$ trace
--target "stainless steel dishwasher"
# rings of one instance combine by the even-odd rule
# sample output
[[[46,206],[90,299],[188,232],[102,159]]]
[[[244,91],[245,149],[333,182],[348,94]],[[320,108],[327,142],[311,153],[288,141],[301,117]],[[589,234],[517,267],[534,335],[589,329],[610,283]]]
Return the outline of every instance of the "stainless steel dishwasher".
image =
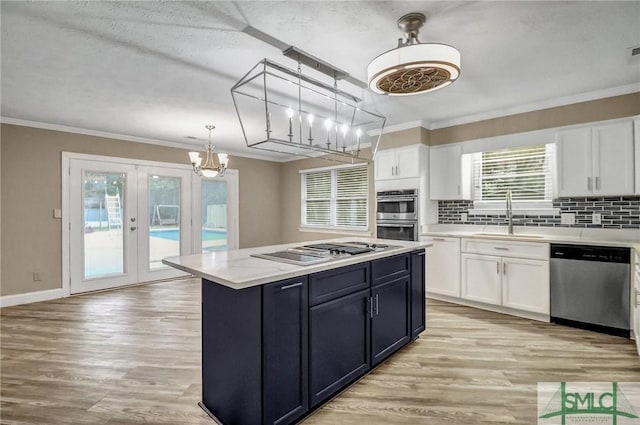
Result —
[[[551,312],[551,322],[622,336],[629,337],[630,329],[630,249],[617,247],[552,244],[550,258]]]

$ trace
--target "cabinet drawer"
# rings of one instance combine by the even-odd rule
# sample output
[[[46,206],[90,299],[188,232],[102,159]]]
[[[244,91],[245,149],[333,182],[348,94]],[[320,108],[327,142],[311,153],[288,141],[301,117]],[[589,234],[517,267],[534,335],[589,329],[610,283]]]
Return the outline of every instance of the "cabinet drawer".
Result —
[[[372,262],[372,285],[374,286],[396,278],[405,274],[409,274],[410,270],[410,254],[402,254],[373,261]]]
[[[466,253],[489,255],[495,255],[505,257],[512,257],[536,259],[545,260],[549,259],[549,243],[526,242],[514,241],[492,240],[463,239],[462,244],[462,251]]]
[[[369,287],[369,263],[361,263],[350,266],[343,267],[313,274],[310,277],[310,305],[316,305]]]

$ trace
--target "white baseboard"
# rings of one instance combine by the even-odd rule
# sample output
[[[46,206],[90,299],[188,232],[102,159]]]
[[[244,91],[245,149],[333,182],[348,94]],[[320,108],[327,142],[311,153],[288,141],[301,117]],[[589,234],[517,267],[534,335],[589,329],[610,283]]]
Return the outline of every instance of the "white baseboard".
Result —
[[[37,302],[55,299],[62,298],[62,288],[58,288],[56,289],[46,290],[26,293],[13,295],[9,295],[0,297],[0,307],[6,307]]]

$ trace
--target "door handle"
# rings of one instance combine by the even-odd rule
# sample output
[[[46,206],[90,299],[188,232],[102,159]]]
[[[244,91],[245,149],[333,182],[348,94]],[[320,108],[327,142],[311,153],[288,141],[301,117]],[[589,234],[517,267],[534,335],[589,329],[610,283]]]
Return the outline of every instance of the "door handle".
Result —
[[[137,227],[133,226],[129,228],[131,229],[129,230],[133,231],[137,230]]]
[[[283,286],[279,289],[284,290],[289,289],[297,287],[302,286],[303,283],[301,282],[300,282],[292,284]]]

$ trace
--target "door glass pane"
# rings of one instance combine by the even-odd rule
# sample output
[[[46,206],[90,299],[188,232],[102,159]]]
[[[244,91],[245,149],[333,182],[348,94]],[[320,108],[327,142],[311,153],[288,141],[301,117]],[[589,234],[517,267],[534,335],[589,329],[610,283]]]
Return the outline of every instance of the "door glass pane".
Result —
[[[149,179],[148,185],[149,189],[149,209],[148,213],[149,225],[149,271],[167,267],[161,263],[162,258],[169,256],[180,256],[180,250],[181,231],[180,214],[181,178],[153,175]]]
[[[126,177],[124,173],[114,173],[94,171],[83,171],[83,218],[84,236],[83,240],[84,258],[84,278],[95,278],[100,276],[124,273],[124,249],[123,228],[125,183]]]
[[[227,249],[227,182],[222,180],[202,180],[202,251],[207,252],[225,250]]]

